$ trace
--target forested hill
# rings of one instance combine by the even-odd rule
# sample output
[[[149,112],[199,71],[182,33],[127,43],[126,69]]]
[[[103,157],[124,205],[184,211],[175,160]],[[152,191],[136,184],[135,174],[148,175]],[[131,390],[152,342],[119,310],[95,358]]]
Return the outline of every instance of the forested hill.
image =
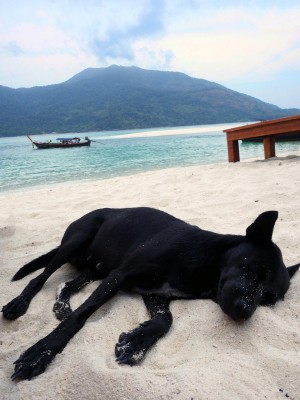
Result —
[[[282,109],[249,96],[231,90],[221,85],[206,80],[193,78],[181,73],[145,70],[137,67],[126,67],[113,66],[106,68],[90,68],[85,70],[63,83],[41,87],[13,89],[0,85],[0,136],[8,136],[34,134],[45,132],[81,132],[105,130],[194,125],[229,122],[239,122],[271,119],[300,113],[299,109]]]

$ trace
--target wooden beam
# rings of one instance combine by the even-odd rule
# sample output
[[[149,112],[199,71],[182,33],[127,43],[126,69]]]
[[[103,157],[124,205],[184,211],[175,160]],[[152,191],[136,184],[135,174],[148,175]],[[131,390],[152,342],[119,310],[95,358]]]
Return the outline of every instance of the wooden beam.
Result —
[[[236,162],[240,161],[239,149],[239,145],[238,141],[231,141],[227,140],[228,152],[228,161],[231,162]]]
[[[241,140],[249,138],[253,138],[262,137],[270,135],[275,135],[289,133],[293,133],[300,132],[300,116],[294,116],[293,118],[291,117],[283,119],[263,122],[261,123],[252,124],[226,130],[225,131],[229,140]]]
[[[277,156],[276,155],[275,148],[275,136],[268,136],[263,138],[264,148],[265,159],[266,159]]]

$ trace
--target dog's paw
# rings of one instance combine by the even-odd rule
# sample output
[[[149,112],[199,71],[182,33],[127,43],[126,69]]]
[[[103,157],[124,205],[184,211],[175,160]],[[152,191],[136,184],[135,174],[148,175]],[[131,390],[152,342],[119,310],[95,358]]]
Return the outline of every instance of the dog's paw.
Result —
[[[147,335],[147,331],[146,327],[149,325],[149,321],[146,321],[139,326],[135,329],[127,333],[122,333],[119,338],[119,340],[115,347],[116,361],[120,364],[127,364],[132,366],[140,362],[144,357],[148,349],[152,346],[154,342],[152,338]]]
[[[69,303],[67,302],[60,301],[56,301],[53,307],[53,310],[57,319],[61,321],[69,317],[72,312],[72,310]]]
[[[20,295],[8,303],[7,305],[3,306],[2,311],[4,318],[5,318],[9,320],[13,320],[25,314],[29,306],[29,302],[25,300],[23,296]]]
[[[19,379],[26,379],[30,380],[34,377],[44,372],[46,368],[55,356],[57,352],[55,352],[46,346],[41,345],[37,343],[22,354],[21,355],[18,360],[14,362],[15,366],[15,371],[11,378],[12,380]]]

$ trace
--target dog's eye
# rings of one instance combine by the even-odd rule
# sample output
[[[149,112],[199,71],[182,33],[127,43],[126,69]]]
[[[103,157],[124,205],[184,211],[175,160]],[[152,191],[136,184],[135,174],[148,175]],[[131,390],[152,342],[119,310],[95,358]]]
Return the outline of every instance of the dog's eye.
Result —
[[[268,266],[264,265],[256,265],[254,272],[256,276],[258,281],[265,281],[269,279],[271,272],[270,268]]]
[[[248,269],[245,274],[246,277],[248,277],[248,279],[254,283],[258,284],[259,283],[266,280],[267,279],[267,275],[265,270],[258,268],[251,268],[253,269]]]
[[[263,267],[261,267],[256,271],[258,280],[263,281],[261,280],[266,280],[268,273],[267,269]]]

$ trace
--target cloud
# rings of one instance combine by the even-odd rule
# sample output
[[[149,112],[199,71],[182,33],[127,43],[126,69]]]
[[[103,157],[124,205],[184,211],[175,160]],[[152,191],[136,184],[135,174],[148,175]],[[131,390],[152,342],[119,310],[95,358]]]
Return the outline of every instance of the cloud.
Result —
[[[91,40],[91,48],[100,61],[113,58],[131,61],[135,60],[134,45],[135,41],[141,38],[155,36],[155,37],[163,32],[163,17],[164,1],[158,0],[154,0],[144,3],[144,7],[139,10],[134,19],[127,20],[125,24],[114,24],[110,27],[108,27],[105,33],[95,33]],[[126,8],[130,8],[131,4],[126,3]]]
[[[41,85],[60,82],[68,79],[73,75],[84,69],[88,66],[97,66],[97,59],[91,54],[83,50],[76,40],[55,26],[47,24],[35,23],[22,23],[11,28],[4,32],[0,33],[0,52],[1,56],[0,71],[1,80],[0,84],[12,87],[24,87]]]
[[[58,52],[63,49],[76,48],[78,44],[54,26],[48,25],[23,23],[2,34],[0,38],[2,43],[14,43],[16,48],[22,49],[23,53],[29,55],[52,53]]]
[[[12,56],[19,56],[23,54],[24,52],[17,42],[14,41],[10,41],[3,44],[2,44],[1,48],[2,52]]]
[[[182,17],[184,21],[188,21],[187,28],[183,29],[182,22],[176,25],[177,18],[172,18],[172,23],[167,26],[165,35],[158,40],[140,40],[140,47],[150,51],[156,48],[163,52],[169,51],[173,53],[171,68],[186,72],[194,76],[225,82],[237,80],[247,77],[252,77],[259,80],[275,74],[285,68],[294,68],[295,65],[299,65],[299,29],[300,7],[289,10],[281,10],[277,9],[263,10],[258,14],[256,10],[236,9],[229,9],[205,15],[205,18],[194,10],[187,10]]]
[[[247,3],[235,0],[222,1],[216,0],[209,2],[202,0],[83,0],[46,0],[39,2],[29,0],[24,3],[7,2],[1,7],[0,22],[0,43],[1,61],[0,68],[1,84],[12,86],[29,86],[59,82],[87,67],[104,67],[111,64],[136,65],[145,68],[181,71],[193,76],[215,81],[237,90],[241,86],[247,94],[247,84],[250,92],[261,83],[261,88],[267,82],[276,82],[279,88],[284,75],[291,75],[293,80],[300,79],[299,72],[300,68],[299,31],[300,7],[296,1],[288,0],[284,2],[278,0]]]

